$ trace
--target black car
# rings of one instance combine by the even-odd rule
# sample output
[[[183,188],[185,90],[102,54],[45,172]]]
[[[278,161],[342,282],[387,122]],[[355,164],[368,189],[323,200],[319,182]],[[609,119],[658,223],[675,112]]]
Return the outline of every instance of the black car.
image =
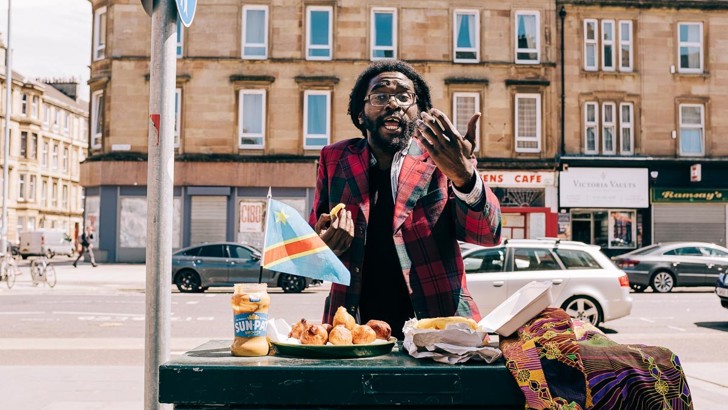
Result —
[[[721,273],[717,281],[715,291],[719,298],[722,306],[728,309],[728,273]]]
[[[237,283],[258,283],[260,274],[260,263],[261,255],[260,251],[250,246],[232,242],[219,242],[202,244],[182,249],[174,253],[172,259],[172,282],[182,292],[203,292],[210,287],[230,287]],[[262,273],[262,282],[267,283],[269,287],[281,287],[285,293],[299,293],[316,281],[308,278],[264,269]]]

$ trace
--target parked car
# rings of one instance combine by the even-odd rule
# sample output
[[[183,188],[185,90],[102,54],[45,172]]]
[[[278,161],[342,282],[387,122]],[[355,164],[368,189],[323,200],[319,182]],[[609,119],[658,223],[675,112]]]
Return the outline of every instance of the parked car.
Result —
[[[561,241],[556,239],[520,240],[506,240],[500,246],[474,248],[464,251],[463,255],[468,289],[484,316],[523,286],[532,281],[547,281],[551,283],[552,305],[564,309],[571,317],[586,321],[595,325],[629,315],[633,306],[627,275],[613,264],[610,259],[601,252],[598,246],[572,241]]]
[[[718,279],[716,285],[715,291],[723,307],[728,309],[728,273],[725,272],[720,274]]]
[[[237,283],[255,283],[259,282],[261,252],[253,247],[233,242],[219,242],[202,244],[182,249],[174,253],[172,257],[172,282],[182,292],[203,292],[210,287],[219,287],[232,286]],[[264,269],[262,275],[262,282],[267,283],[269,287],[281,287],[285,293],[297,293],[302,291],[314,282],[311,278],[272,271]]]
[[[728,269],[728,249],[714,244],[701,242],[669,242],[650,245],[612,258],[618,266],[628,274],[630,283],[633,289],[638,292],[643,292],[649,285],[656,292],[664,293],[669,292],[676,286],[714,286],[719,275]]]

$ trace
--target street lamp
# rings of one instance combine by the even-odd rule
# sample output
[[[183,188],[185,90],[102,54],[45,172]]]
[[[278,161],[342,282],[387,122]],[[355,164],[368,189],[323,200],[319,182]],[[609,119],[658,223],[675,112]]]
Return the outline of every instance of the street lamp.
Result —
[[[9,137],[10,133],[10,119],[12,111],[11,96],[12,88],[11,29],[11,8],[12,0],[8,0],[8,14],[7,33],[6,56],[6,68],[5,81],[6,85],[5,106],[5,124],[3,142],[3,175],[1,228],[0,235],[0,254],[4,255],[7,251],[7,224],[8,176]]]

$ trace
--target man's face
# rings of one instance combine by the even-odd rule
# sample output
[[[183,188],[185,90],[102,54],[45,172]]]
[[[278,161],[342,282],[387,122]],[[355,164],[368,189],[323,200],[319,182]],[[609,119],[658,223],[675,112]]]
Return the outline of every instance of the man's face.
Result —
[[[369,83],[365,105],[360,117],[363,125],[367,132],[369,143],[386,152],[394,153],[402,149],[412,137],[415,129],[415,123],[418,113],[418,107],[415,99],[412,103],[402,104],[395,95],[403,93],[415,94],[413,81],[403,74],[398,72],[383,72],[373,78]],[[374,97],[368,97],[373,94],[392,94],[384,105],[378,106]]]

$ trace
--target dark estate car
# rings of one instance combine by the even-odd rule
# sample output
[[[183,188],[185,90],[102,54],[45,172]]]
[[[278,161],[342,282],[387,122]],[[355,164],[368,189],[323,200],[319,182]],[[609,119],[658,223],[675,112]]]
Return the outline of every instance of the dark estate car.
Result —
[[[203,292],[213,286],[217,287],[232,286],[237,283],[257,283],[259,279],[261,254],[259,250],[249,246],[233,242],[219,242],[202,244],[182,249],[174,253],[172,259],[172,283],[176,285],[181,292]],[[262,275],[262,282],[267,283],[269,287],[281,287],[285,293],[297,293],[302,291],[312,283],[312,279],[294,275],[272,271],[264,269]]]
[[[715,291],[719,298],[722,306],[728,309],[728,273],[723,273],[719,275],[716,285]]]
[[[664,293],[669,292],[676,286],[714,286],[720,274],[728,271],[728,249],[711,243],[695,242],[670,242],[650,245],[613,258],[616,264],[628,274],[630,283],[633,289],[638,292],[643,292],[649,285],[656,292]]]

